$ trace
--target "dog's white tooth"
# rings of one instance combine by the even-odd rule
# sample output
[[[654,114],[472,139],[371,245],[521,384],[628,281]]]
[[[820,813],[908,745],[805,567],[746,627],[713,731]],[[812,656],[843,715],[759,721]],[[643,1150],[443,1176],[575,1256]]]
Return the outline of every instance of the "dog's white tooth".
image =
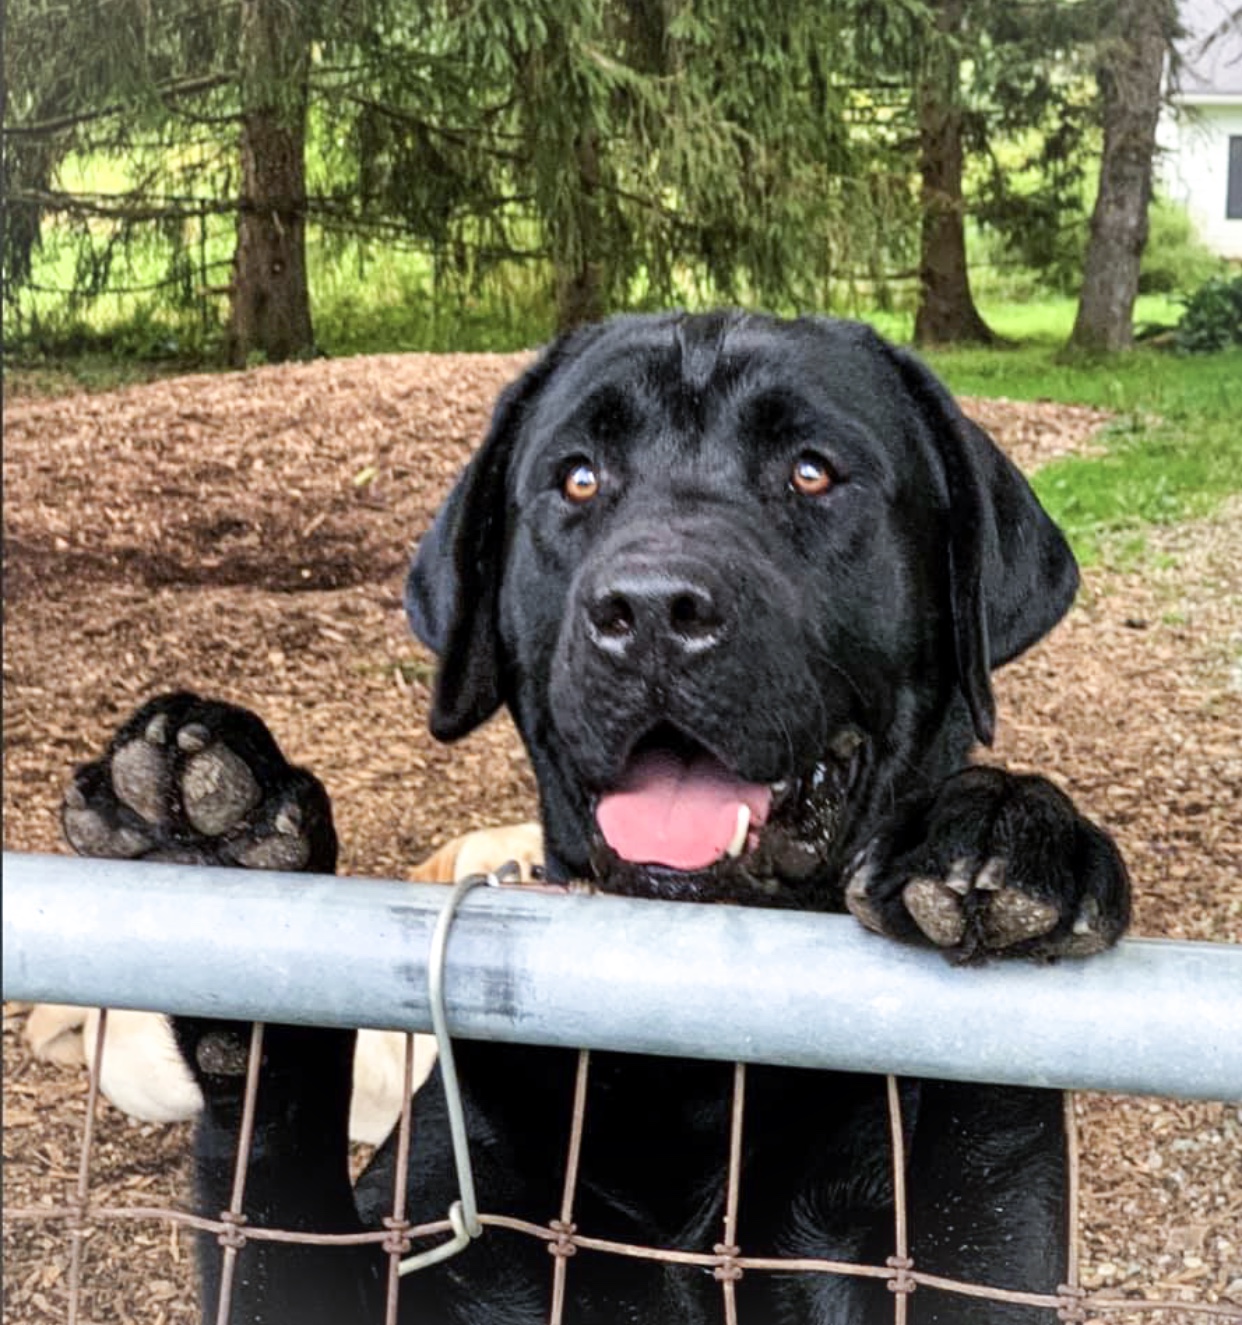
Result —
[[[737,821],[733,835],[726,849],[726,854],[731,858],[736,858],[740,856],[745,846],[749,830],[751,814],[749,806],[741,803],[738,808]]]

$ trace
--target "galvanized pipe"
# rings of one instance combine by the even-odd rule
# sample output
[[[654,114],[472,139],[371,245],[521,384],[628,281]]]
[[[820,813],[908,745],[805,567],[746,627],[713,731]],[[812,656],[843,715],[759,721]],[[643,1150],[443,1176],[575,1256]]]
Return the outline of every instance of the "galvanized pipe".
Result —
[[[1135,940],[1097,957],[1042,967],[1018,961],[955,969],[935,953],[908,948],[866,933],[849,917],[480,888],[466,896],[451,926],[445,991],[451,1032],[460,1037],[982,1081],[1217,1099],[1242,1098],[1242,946]],[[432,929],[450,889],[435,885],[15,854],[4,855],[3,975],[5,998],[149,1009],[238,1019],[428,1030],[427,965]]]

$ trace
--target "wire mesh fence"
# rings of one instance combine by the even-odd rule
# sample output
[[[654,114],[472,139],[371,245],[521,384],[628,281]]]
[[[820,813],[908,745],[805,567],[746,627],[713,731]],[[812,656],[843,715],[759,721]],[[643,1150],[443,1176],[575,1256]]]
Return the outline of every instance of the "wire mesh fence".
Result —
[[[389,1211],[374,1230],[352,1234],[317,1234],[255,1224],[245,1214],[246,1182],[261,1074],[264,1023],[253,1024],[230,1200],[226,1209],[202,1215],[169,1204],[111,1203],[94,1195],[92,1160],[107,1034],[107,1013],[102,1014],[88,1055],[92,1068],[71,1200],[5,1208],[6,1223],[54,1223],[69,1247],[63,1316],[66,1325],[85,1325],[91,1317],[82,1302],[90,1274],[89,1246],[93,1231],[103,1225],[147,1221],[190,1230],[219,1244],[221,1289],[214,1317],[216,1325],[231,1325],[233,1289],[239,1252],[251,1241],[292,1242],[323,1247],[370,1244],[388,1261],[384,1325],[397,1323],[402,1271],[420,1272],[410,1259],[415,1240],[435,1238],[441,1254],[463,1239],[500,1228],[544,1242],[549,1252],[548,1325],[560,1325],[573,1313],[573,1256],[584,1250],[638,1260],[693,1267],[710,1273],[720,1287],[720,1318],[724,1325],[752,1325],[739,1310],[738,1286],[745,1277],[768,1274],[844,1275],[884,1281],[892,1295],[892,1320],[898,1325],[907,1321],[912,1297],[921,1287],[991,1302],[1046,1308],[1050,1319],[1085,1322],[1129,1320],[1242,1321],[1242,1306],[1185,1290],[1161,1293],[1150,1285],[1128,1285],[1126,1293],[1082,1287],[1077,1241],[1080,1172],[1073,1101],[1067,1095],[1065,1115],[1069,1149],[1069,1240],[1065,1251],[1066,1281],[1040,1293],[949,1279],[928,1272],[911,1257],[905,1189],[906,1144],[897,1076],[886,1075],[889,1156],[895,1204],[890,1254],[880,1263],[750,1255],[738,1239],[739,1213],[745,1200],[742,1159],[746,1124],[747,1066],[734,1064],[728,1147],[719,1161],[724,1213],[717,1240],[699,1251],[632,1244],[601,1238],[577,1222],[577,1197],[592,1055],[588,1049],[578,1051],[571,1124],[565,1139],[564,1179],[560,1204],[543,1224],[515,1218],[502,1210],[474,1210],[472,1193],[443,1220],[414,1225],[407,1219],[405,1178],[411,1153],[415,1036],[406,1032],[403,1101],[399,1117],[396,1174]],[[461,890],[438,916],[439,957],[433,942],[427,970],[433,1008],[443,1014],[443,983],[448,931]],[[1230,979],[1217,990],[1228,1020],[1237,1012],[1236,997],[1242,990]],[[1234,1061],[1227,1053],[1217,1064],[1219,1085],[1233,1082]],[[451,1062],[451,1042],[441,1035],[440,1050]]]

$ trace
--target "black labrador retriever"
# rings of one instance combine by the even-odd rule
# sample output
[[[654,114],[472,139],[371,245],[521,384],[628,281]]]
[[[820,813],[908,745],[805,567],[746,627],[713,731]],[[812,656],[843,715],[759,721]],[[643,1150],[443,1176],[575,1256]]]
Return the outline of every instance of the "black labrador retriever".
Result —
[[[859,324],[726,313],[622,318],[562,337],[499,400],[489,433],[421,543],[406,586],[410,622],[440,661],[430,725],[446,741],[465,735],[507,704],[537,771],[551,876],[639,897],[849,911],[872,930],[968,960],[996,953],[1042,958],[1088,955],[1114,942],[1128,921],[1128,879],[1114,844],[1047,781],[968,764],[971,745],[993,735],[992,670],[1040,639],[1069,608],[1078,579],[1071,553],[1020,474],[923,365]],[[247,712],[180,693],[151,701],[119,731],[102,760],[79,770],[64,807],[68,838],[82,852],[331,871],[337,850],[326,795],[310,774],[288,767],[267,730]],[[1054,1293],[1065,1272],[1065,1162],[1061,1099],[1055,1092],[908,1080],[902,1084],[912,1258],[920,1270],[1004,1288]],[[892,1253],[893,1199],[882,1078],[756,1067],[750,1072],[739,1239],[746,1255],[882,1262]],[[595,1055],[575,1217],[583,1234],[664,1248],[710,1252],[722,1226],[731,1070],[723,1064]],[[250,1222],[335,1233],[377,1228],[390,1207],[395,1161],[391,1138],[353,1190],[346,1169],[351,1033],[270,1027],[245,1209]],[[576,1058],[569,1052],[463,1042],[457,1051],[482,1209],[544,1224],[558,1210]],[[385,1259],[375,1248],[293,1248],[250,1240],[241,1252],[232,1319],[254,1325],[363,1325],[381,1320]],[[537,1239],[493,1227],[456,1258],[403,1279],[399,1319],[421,1325],[537,1325],[549,1316],[550,1256]],[[720,1319],[721,1291],[710,1272],[579,1250],[568,1276],[570,1325],[694,1325]],[[227,1206],[246,1041],[234,1025],[178,1018],[175,1034],[207,1100],[197,1139],[198,1198],[208,1213]],[[892,1294],[876,1279],[754,1271],[736,1285],[746,1325],[891,1320]],[[439,1220],[457,1193],[438,1074],[418,1096],[408,1191],[411,1221]],[[981,1303],[922,1286],[909,1304],[916,1323],[1051,1320],[1051,1311]],[[215,1319],[218,1249],[204,1256],[206,1319]]]

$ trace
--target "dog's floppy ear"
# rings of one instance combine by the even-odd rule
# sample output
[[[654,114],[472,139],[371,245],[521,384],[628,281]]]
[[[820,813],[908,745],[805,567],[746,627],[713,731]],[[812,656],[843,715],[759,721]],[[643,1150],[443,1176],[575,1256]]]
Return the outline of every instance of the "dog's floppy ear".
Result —
[[[514,440],[530,407],[566,355],[568,336],[554,342],[525,374],[505,388],[498,399],[485,440],[458,479],[417,548],[405,585],[404,601],[408,620],[415,635],[438,656],[438,668],[429,722],[432,735],[445,742],[461,738],[485,721],[504,703],[503,668],[498,623],[498,601],[506,532],[506,479]]]
[[[915,357],[895,348],[889,351],[933,435],[948,490],[950,589],[960,681],[979,740],[990,745],[994,735],[996,713],[989,672],[1018,655],[1044,636],[1068,611],[1078,587],[1078,568],[1067,541],[1039,503],[1023,475],[981,427],[966,418],[944,385]]]

